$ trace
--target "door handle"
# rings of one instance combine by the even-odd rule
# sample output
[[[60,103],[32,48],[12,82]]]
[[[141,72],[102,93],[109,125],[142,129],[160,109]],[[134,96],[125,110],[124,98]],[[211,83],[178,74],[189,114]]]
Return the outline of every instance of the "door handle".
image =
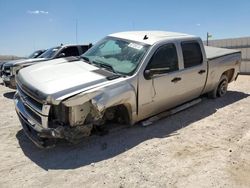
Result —
[[[206,70],[201,70],[197,73],[202,74],[206,72]]]
[[[181,80],[181,78],[179,77],[177,77],[173,79],[170,81],[175,83]]]

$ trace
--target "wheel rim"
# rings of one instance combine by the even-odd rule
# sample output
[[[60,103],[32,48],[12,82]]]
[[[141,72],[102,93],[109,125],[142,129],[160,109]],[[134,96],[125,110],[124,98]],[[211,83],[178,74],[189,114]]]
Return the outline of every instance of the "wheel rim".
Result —
[[[228,84],[226,80],[222,81],[222,83],[220,85],[219,94],[220,96],[224,96],[226,94],[227,90]]]

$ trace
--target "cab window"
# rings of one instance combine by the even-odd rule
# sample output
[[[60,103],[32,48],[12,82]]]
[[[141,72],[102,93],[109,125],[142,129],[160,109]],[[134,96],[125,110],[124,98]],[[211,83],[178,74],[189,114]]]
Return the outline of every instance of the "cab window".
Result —
[[[68,47],[64,49],[64,51],[63,49],[61,53],[64,53],[65,55],[65,57],[74,56],[79,56],[80,55],[77,47]]]
[[[168,44],[158,48],[158,49],[155,53],[151,59],[149,64],[148,65],[147,69],[156,69],[165,68],[169,70],[165,72],[172,72],[178,70],[178,57],[176,48],[174,44]]]
[[[198,42],[182,42],[181,44],[183,55],[184,64],[184,68],[187,68],[195,66],[202,64],[203,60],[202,53],[200,46]]]
[[[82,51],[81,54],[82,52],[82,54],[86,52],[90,47],[89,45],[82,45],[84,46],[80,46]]]

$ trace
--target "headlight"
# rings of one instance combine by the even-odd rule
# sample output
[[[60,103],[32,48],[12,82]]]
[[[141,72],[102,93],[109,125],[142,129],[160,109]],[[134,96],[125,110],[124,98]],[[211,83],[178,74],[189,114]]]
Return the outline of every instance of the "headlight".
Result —
[[[15,66],[10,68],[12,75],[16,75],[18,72],[20,68],[19,66]]]

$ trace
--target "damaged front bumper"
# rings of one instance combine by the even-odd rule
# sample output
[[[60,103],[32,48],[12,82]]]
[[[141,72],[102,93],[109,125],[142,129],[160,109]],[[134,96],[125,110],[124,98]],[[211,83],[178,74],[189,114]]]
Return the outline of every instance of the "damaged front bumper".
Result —
[[[22,126],[24,132],[29,139],[39,147],[45,148],[43,147],[48,147],[54,144],[53,141],[54,139],[52,138],[61,138],[61,135],[57,134],[57,132],[55,129],[45,128],[44,128],[36,122],[35,122],[33,118],[29,116],[27,111],[23,103],[18,95],[15,95],[14,99],[16,111]]]
[[[24,99],[23,101],[17,92],[14,97],[15,107],[18,116],[25,134],[35,145],[41,148],[46,148],[53,147],[58,139],[65,139],[71,142],[75,142],[79,139],[83,137],[88,136],[91,134],[92,126],[92,124],[81,126],[72,127],[68,126],[58,126],[54,128],[45,127],[35,120],[30,111],[28,105],[25,101]]]
[[[12,89],[16,89],[16,87],[15,76],[10,76],[2,75],[2,79],[3,81],[5,86],[11,88]]]

